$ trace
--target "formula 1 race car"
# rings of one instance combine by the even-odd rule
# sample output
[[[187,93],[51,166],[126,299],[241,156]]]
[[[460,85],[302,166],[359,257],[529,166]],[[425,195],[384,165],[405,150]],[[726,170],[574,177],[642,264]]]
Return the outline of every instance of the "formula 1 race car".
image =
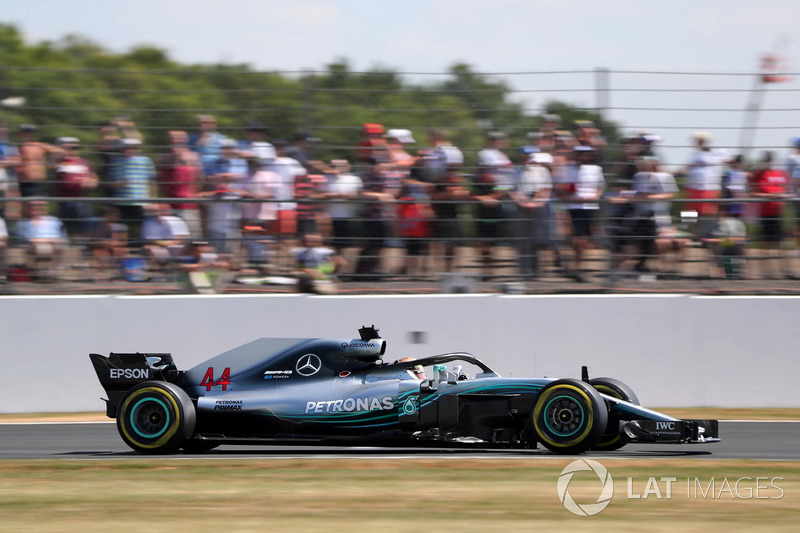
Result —
[[[450,353],[417,359],[403,358],[387,364],[383,359],[387,346],[374,327],[361,327],[359,339],[263,338],[233,349],[188,370],[178,370],[170,353],[133,353],[89,354],[98,377],[107,394],[106,414],[115,419],[121,437],[132,449],[144,453],[199,452],[224,444],[270,444],[283,443],[442,447],[466,446],[520,448],[536,448],[538,443],[558,454],[572,454],[592,450],[615,450],[630,442],[671,443],[705,443],[719,441],[716,420],[681,420],[640,406],[634,391],[614,378],[590,378],[584,366],[581,379],[503,378],[470,353]],[[465,366],[476,372],[470,376]]]

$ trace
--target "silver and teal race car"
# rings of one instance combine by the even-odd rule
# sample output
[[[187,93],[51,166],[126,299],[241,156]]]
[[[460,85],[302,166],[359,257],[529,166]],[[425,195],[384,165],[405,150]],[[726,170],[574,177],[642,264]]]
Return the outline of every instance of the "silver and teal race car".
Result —
[[[615,450],[630,442],[671,443],[706,443],[718,441],[718,423],[714,420],[681,420],[640,406],[635,393],[621,381],[611,378],[590,378],[584,366],[581,379],[503,378],[475,356],[460,352],[386,362],[386,342],[374,327],[361,327],[358,339],[290,338],[263,338],[230,350],[188,370],[179,370],[168,353],[112,353],[108,356],[89,354],[98,377],[107,394],[106,413],[115,420],[122,439],[134,450],[149,454],[209,450],[221,444],[269,444],[284,443],[436,447],[470,446],[474,447],[535,448],[540,444],[558,454],[573,454],[593,450]]]

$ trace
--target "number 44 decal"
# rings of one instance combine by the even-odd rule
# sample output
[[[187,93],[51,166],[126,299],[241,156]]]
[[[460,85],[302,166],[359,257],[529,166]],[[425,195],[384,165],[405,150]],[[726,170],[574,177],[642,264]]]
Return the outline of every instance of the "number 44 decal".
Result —
[[[209,367],[206,372],[199,386],[205,386],[207,391],[209,391],[215,386],[221,386],[223,391],[227,391],[227,387],[230,383],[230,368],[226,367],[223,371],[221,376],[215,382],[214,377],[214,367]]]

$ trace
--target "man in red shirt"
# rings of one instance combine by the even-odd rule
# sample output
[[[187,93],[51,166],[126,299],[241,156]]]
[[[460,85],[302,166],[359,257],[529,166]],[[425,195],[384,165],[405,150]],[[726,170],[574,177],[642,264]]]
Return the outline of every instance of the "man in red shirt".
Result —
[[[781,201],[788,197],[789,183],[789,177],[785,172],[772,167],[772,152],[766,151],[762,156],[760,168],[752,173],[750,177],[750,187],[753,197],[761,199],[757,206],[758,219],[760,228],[757,239],[763,242],[762,253],[766,254],[761,271],[762,275],[767,273],[767,266],[771,265],[772,275],[778,275],[780,264],[781,242],[783,236],[782,219],[782,213],[785,201]],[[777,262],[772,260],[777,257]]]

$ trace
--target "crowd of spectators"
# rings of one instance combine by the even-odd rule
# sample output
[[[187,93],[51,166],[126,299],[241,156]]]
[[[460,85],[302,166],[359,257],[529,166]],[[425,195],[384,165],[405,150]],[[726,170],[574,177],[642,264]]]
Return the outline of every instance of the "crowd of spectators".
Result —
[[[6,251],[12,245],[25,251],[25,265],[14,265],[15,275],[41,276],[59,263],[66,246],[77,246],[92,263],[96,279],[175,272],[196,272],[204,265],[236,269],[253,269],[264,275],[285,269],[313,279],[346,274],[362,280],[379,280],[391,275],[418,277],[473,268],[476,275],[492,277],[499,262],[498,247],[514,250],[515,275],[526,280],[543,276],[543,255],[550,257],[556,275],[583,282],[590,273],[585,260],[594,248],[608,252],[608,276],[651,274],[665,255],[680,255],[686,247],[701,247],[709,252],[709,275],[720,277],[755,275],[747,259],[761,256],[758,275],[782,276],[795,274],[782,260],[793,253],[800,216],[800,140],[795,140],[787,162],[779,164],[771,152],[764,152],[752,166],[739,155],[714,148],[711,134],[698,132],[692,137],[696,149],[684,168],[672,174],[658,160],[658,136],[642,132],[625,140],[619,157],[609,158],[610,148],[597,126],[586,120],[565,126],[557,115],[546,115],[522,146],[511,146],[505,133],[492,130],[474,156],[475,166],[466,167],[464,153],[440,130],[430,130],[420,143],[409,129],[386,129],[381,123],[362,124],[361,138],[347,156],[325,161],[316,158],[313,135],[299,131],[290,142],[268,138],[264,124],[248,123],[240,140],[219,131],[213,115],[200,115],[195,131],[169,130],[164,147],[151,149],[132,121],[120,117],[101,126],[97,143],[87,146],[77,137],[60,137],[51,144],[40,140],[35,125],[20,125],[13,141],[6,125],[0,122],[0,280],[11,276]],[[395,272],[385,272],[384,251],[391,246],[403,250],[403,265]],[[463,247],[474,248],[477,264],[462,264],[458,252]],[[348,266],[344,257],[354,249],[356,259]]]

